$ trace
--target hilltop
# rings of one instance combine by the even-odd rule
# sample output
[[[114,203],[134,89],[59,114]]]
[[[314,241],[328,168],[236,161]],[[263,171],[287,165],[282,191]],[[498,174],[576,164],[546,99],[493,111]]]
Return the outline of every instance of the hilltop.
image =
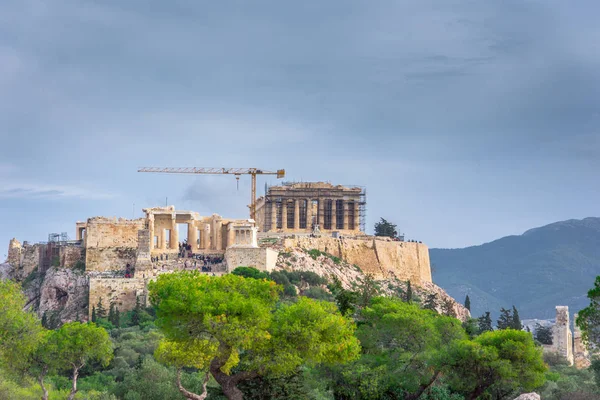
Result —
[[[430,249],[433,280],[457,300],[462,301],[468,293],[472,304],[472,315],[477,316],[488,310],[497,313],[500,307],[517,306],[522,318],[550,318],[554,316],[556,305],[567,305],[574,313],[588,304],[586,294],[593,284],[595,277],[600,274],[600,218],[591,217],[580,220],[567,220],[528,230],[521,235],[507,236],[489,243],[460,249]]]

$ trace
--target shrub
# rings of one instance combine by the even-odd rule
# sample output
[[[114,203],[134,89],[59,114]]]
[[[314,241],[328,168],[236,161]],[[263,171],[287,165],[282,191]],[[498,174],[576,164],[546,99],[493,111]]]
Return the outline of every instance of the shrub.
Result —
[[[303,292],[303,295],[310,298],[318,300],[333,301],[334,297],[326,290],[320,287],[315,286],[310,288]]]
[[[297,291],[294,285],[290,284],[286,285],[284,287],[283,295],[287,297],[296,297],[297,295]]]
[[[234,275],[241,276],[245,278],[262,279],[268,279],[268,277],[267,273],[259,271],[258,269],[252,267],[248,267],[240,266],[242,267],[238,267],[231,273]]]
[[[315,260],[320,256],[324,254],[319,250],[317,249],[312,249],[308,251],[308,255]]]

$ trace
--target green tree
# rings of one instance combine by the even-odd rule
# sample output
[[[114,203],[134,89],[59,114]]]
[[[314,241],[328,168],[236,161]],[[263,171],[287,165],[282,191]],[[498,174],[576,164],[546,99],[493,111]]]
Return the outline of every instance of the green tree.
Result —
[[[107,316],[106,310],[104,306],[102,301],[102,297],[100,297],[96,306],[96,313],[97,319],[99,319],[106,318]]]
[[[29,357],[36,349],[42,333],[43,329],[39,320],[34,314],[24,311],[26,301],[25,297],[22,293],[19,285],[10,281],[0,279],[0,366],[6,367],[6,371],[20,371],[27,367],[29,361]]]
[[[520,319],[518,311],[514,305],[513,306],[512,321],[511,328],[517,330],[522,330],[523,328],[523,326]]]
[[[139,296],[136,297],[136,302],[134,310],[132,312],[131,319],[131,323],[134,327],[135,326],[139,325],[141,320],[142,308],[140,301]]]
[[[492,321],[491,316],[489,311],[488,311],[478,318],[479,332],[482,333],[489,331],[493,331]]]
[[[587,296],[590,301],[589,305],[578,313],[578,317],[575,323],[581,328],[583,339],[593,346],[600,346],[600,276],[597,276],[594,283],[594,287],[588,291]]]
[[[471,311],[471,302],[468,294],[467,293],[465,300],[464,305],[467,310]]]
[[[411,303],[413,298],[413,293],[410,280],[408,280],[406,284],[407,285],[406,290],[405,296],[405,300],[407,303]]]
[[[451,317],[456,318],[456,313],[454,309],[454,302],[449,298],[447,298],[443,300],[442,305],[442,314]]]
[[[95,306],[94,305],[92,309],[91,322],[97,322],[97,314]]]
[[[513,327],[514,321],[512,313],[513,312],[509,309],[501,308],[500,313],[499,319],[497,321],[497,329],[501,330],[504,329],[510,329]]]
[[[379,284],[375,280],[372,274],[366,274],[364,278],[361,282],[359,286],[357,291],[358,297],[358,305],[361,307],[365,307],[369,305],[371,301],[374,297],[379,295],[381,290]]]
[[[542,344],[548,345],[552,345],[553,341],[553,336],[551,327],[547,327],[539,324],[540,323],[536,323],[535,331],[535,335],[534,336],[537,341]]]
[[[354,335],[355,326],[352,322],[342,317],[333,304],[300,297],[295,304],[278,304],[280,288],[274,281],[249,279],[234,275],[215,277],[200,274],[195,271],[162,275],[149,285],[151,300],[157,309],[157,324],[167,338],[156,351],[159,359],[180,369],[186,366],[209,372],[221,386],[222,391],[228,399],[242,399],[243,395],[237,386],[241,382],[263,375],[284,375],[290,373],[303,364],[313,365],[322,363],[333,364],[346,362],[358,357],[359,345]]]
[[[396,225],[389,222],[383,218],[381,218],[380,221],[375,224],[374,228],[375,232],[375,236],[379,236],[386,237],[396,238],[397,234]]]
[[[71,322],[64,325],[51,333],[48,339],[48,345],[57,349],[57,359],[60,363],[59,368],[63,370],[70,370],[72,374],[72,385],[68,400],[73,400],[77,391],[77,379],[82,368],[89,362],[93,360],[100,362],[104,366],[108,365],[113,355],[111,342],[107,332],[103,328],[97,327],[94,323],[84,324],[77,322]]]
[[[332,282],[327,286],[334,297],[340,313],[344,316],[352,315],[356,310],[357,303],[359,295],[357,292],[345,289],[342,284],[340,280],[336,276],[332,276]]]
[[[437,312],[437,294],[435,293],[429,293],[426,298],[425,302],[423,304],[423,308],[426,309],[436,312]]]
[[[262,279],[267,279],[270,277],[267,273],[259,271],[258,269],[251,267],[245,267],[241,266],[243,267],[238,267],[233,270],[232,274],[240,276],[247,278]]]
[[[462,394],[469,400],[475,399],[485,395],[497,399],[505,398],[518,391],[530,391],[543,385],[545,381],[545,373],[547,368],[542,359],[542,350],[534,344],[532,336],[526,332],[509,329],[486,332],[477,337],[472,341],[466,340],[454,342],[447,352],[442,355],[440,363],[445,373],[446,381],[453,390]]]

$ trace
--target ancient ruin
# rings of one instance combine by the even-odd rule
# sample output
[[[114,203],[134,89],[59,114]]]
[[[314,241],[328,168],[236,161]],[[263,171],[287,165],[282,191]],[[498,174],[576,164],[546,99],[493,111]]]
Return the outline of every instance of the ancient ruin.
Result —
[[[40,313],[56,313],[61,321],[90,317],[93,306],[102,300],[104,307],[114,304],[121,311],[131,310],[137,302],[148,304],[147,285],[160,274],[183,270],[193,270],[214,275],[227,273],[240,266],[248,266],[267,271],[277,268],[303,268],[303,263],[282,258],[281,254],[304,254],[293,259],[306,260],[310,251],[326,254],[334,261],[338,277],[370,274],[374,279],[401,282],[410,281],[413,285],[443,292],[432,283],[428,249],[425,244],[364,235],[365,193],[363,188],[338,186],[319,182],[289,184],[270,188],[266,196],[258,200],[258,223],[251,219],[226,219],[216,214],[204,216],[192,211],[178,210],[173,206],[142,209],[145,217],[136,219],[93,217],[75,224],[76,240],[69,240],[67,234],[49,236],[48,242],[32,244],[14,239],[9,243],[8,263],[12,269],[8,275],[16,280],[28,282],[26,292],[32,307]],[[313,266],[319,274],[326,276],[332,271]],[[457,306],[457,315],[469,314]]]
[[[555,323],[552,327],[552,344],[543,346],[545,352],[550,352],[555,353],[566,359],[569,363],[579,369],[590,367],[590,357],[587,345],[583,340],[581,331],[578,326],[574,324],[574,333],[571,329],[571,325],[568,306],[556,306],[556,318]],[[575,322],[577,318],[577,314],[575,314],[573,320]]]
[[[258,198],[256,206],[256,221],[261,232],[312,232],[316,230],[323,232],[338,232],[342,234],[355,234],[364,231],[366,203],[366,191],[360,187],[335,186],[325,182],[301,182],[269,187],[265,196]]]

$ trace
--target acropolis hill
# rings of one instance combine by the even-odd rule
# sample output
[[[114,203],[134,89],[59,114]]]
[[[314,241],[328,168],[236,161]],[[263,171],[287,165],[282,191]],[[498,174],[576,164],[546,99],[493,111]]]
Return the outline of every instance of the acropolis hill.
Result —
[[[52,235],[48,242],[33,244],[11,240],[4,274],[29,284],[33,289],[26,290],[32,307],[41,315],[46,312],[59,313],[61,321],[89,317],[92,306],[102,299],[105,305],[113,303],[123,312],[132,309],[138,299],[147,304],[147,283],[160,274],[180,270],[197,270],[203,273],[217,275],[230,272],[240,266],[249,266],[266,271],[282,268],[312,268],[321,275],[334,274],[349,286],[357,274],[371,274],[377,280],[409,281],[416,287],[433,287],[432,282],[428,247],[424,244],[371,236],[364,234],[364,208],[366,203],[363,189],[338,186],[320,182],[292,184],[273,187],[257,202],[257,219],[227,219],[218,215],[202,216],[196,212],[179,210],[172,206],[143,209],[144,217],[137,219],[94,217],[75,224],[75,240],[66,240],[65,235]],[[301,262],[305,258],[300,253],[315,249],[344,261],[327,269]],[[296,265],[288,259],[284,260],[281,254],[297,251]]]

